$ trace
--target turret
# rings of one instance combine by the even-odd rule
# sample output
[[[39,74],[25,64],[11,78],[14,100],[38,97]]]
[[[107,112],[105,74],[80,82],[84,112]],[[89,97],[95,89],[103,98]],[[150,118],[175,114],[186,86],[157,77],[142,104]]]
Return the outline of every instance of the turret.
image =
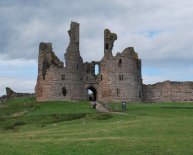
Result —
[[[72,71],[76,71],[77,72],[80,68],[80,70],[82,69],[83,61],[81,55],[80,57],[79,44],[79,23],[75,22],[71,22],[70,29],[68,32],[70,38],[70,42],[66,51],[65,56],[66,63],[66,67],[72,70]]]
[[[104,32],[104,55],[108,57],[111,56],[112,56],[112,50],[114,45],[114,41],[117,40],[117,34],[115,33],[110,33],[112,32],[108,29],[105,29]]]
[[[79,54],[79,23],[75,22],[71,22],[70,29],[68,32],[70,38],[70,42],[68,48],[67,47],[67,52],[78,52]]]

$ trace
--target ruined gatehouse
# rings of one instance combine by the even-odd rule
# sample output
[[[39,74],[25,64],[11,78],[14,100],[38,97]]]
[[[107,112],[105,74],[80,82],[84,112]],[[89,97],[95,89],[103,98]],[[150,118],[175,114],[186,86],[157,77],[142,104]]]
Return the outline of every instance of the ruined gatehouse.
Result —
[[[79,45],[79,24],[76,22],[71,22],[70,29],[68,32],[70,39],[68,47],[65,54],[65,64],[59,60],[53,51],[51,43],[40,43],[39,47],[38,68],[38,74],[36,87],[35,89],[37,101],[61,101],[70,100],[74,101],[79,100],[89,100],[105,102],[118,102],[122,101],[131,102],[141,102],[143,101],[148,102],[171,101],[193,101],[193,82],[178,83],[170,82],[165,82],[152,85],[143,85],[141,71],[141,61],[138,56],[133,47],[125,48],[122,53],[118,53],[114,57],[112,53],[114,43],[117,38],[116,34],[107,29],[104,30],[104,55],[101,61],[84,62],[80,54]],[[96,64],[99,69],[99,73],[95,74]],[[92,95],[88,93],[88,90],[92,91]]]

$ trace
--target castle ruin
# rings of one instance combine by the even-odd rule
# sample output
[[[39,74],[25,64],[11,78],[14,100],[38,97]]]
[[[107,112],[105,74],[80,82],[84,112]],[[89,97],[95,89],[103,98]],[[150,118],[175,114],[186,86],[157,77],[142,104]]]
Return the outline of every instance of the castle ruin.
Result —
[[[65,54],[65,68],[63,62],[59,60],[53,51],[51,43],[40,43],[39,47],[38,68],[38,74],[36,87],[35,89],[37,101],[66,101],[88,100],[106,102],[119,102],[123,101],[128,102],[158,102],[167,101],[165,102],[174,101],[193,101],[193,82],[172,82],[168,81],[151,85],[144,85],[142,81],[141,68],[141,61],[138,56],[133,47],[125,48],[122,53],[118,53],[114,57],[112,53],[114,42],[117,38],[116,34],[107,29],[104,30],[104,55],[101,61],[83,62],[79,49],[79,23],[75,22],[71,22],[70,29],[68,32],[70,38],[70,42]],[[98,67],[99,73],[95,75],[96,64]],[[89,89],[92,93],[91,94],[87,93]]]

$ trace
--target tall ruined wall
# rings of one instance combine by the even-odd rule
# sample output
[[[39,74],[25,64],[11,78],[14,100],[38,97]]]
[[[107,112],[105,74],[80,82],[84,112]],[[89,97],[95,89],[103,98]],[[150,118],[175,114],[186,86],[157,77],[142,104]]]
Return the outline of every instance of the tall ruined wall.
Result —
[[[76,81],[76,77],[73,74],[73,73],[68,70],[66,69],[68,68],[59,68],[55,66],[50,66],[50,67],[47,71],[46,76],[46,80],[40,79],[36,86],[36,97],[37,101],[47,101],[51,100],[53,101],[72,100],[80,100],[82,99],[80,86],[82,86],[78,83],[72,81]],[[76,88],[78,87],[79,89]]]
[[[64,68],[63,62],[60,61],[56,56],[52,50],[52,46],[51,43],[40,43],[39,49],[38,66],[38,74],[36,88],[35,87],[36,95],[36,100],[38,101],[61,100],[78,100],[85,99],[85,92],[81,90],[83,90],[82,72],[83,68],[83,61],[80,55],[79,48],[79,24],[74,22],[72,22],[69,30],[70,42],[65,55],[66,61],[66,65]]]
[[[193,82],[178,82],[164,81],[166,82],[161,82],[151,85],[143,85],[143,98],[144,102],[192,102],[193,100]]]
[[[137,54],[132,47],[128,47],[130,48],[126,48],[122,53],[118,53],[112,60],[112,63],[111,67],[112,71],[111,70],[112,86],[112,92],[113,100],[116,101],[120,101],[137,102],[141,102],[142,96],[142,87],[141,68],[141,61],[138,57]]]
[[[99,89],[98,86],[99,88],[99,83],[101,80],[100,70],[99,73],[97,74],[95,74],[95,65],[98,65],[99,66],[99,70],[100,68],[100,62],[92,61],[91,63],[85,62],[87,63],[84,63],[83,75],[84,89],[83,91],[85,91],[87,101],[89,97],[87,92],[88,90],[89,89],[93,91],[96,91],[96,100],[98,100]]]
[[[142,88],[141,67],[141,61],[138,57],[137,53],[135,52],[133,48],[126,48],[122,53],[118,53],[116,56],[112,56],[112,50],[114,41],[117,39],[117,35],[115,33],[111,33],[109,30],[105,30],[104,33],[104,39],[108,40],[103,42],[105,42],[104,46],[104,56],[100,63],[101,69],[101,81],[99,84],[99,100],[107,102],[110,101],[120,101],[137,102],[141,102],[142,92]]]
[[[94,92],[94,98],[99,101],[119,101],[140,102],[142,93],[141,88],[142,88],[141,69],[141,62],[133,48],[127,48],[121,53],[119,53],[115,56],[112,55],[112,50],[114,45],[114,41],[118,39],[116,33],[112,33],[107,29],[104,30],[104,56],[100,62],[83,63],[82,57],[80,56],[79,45],[79,24],[75,22],[71,22],[70,29],[68,32],[70,40],[68,47],[65,54],[65,62],[66,64],[64,68],[63,62],[60,61],[53,52],[51,43],[40,43],[39,51],[38,66],[38,75],[36,87],[36,97],[37,101],[58,100],[77,100],[88,99],[89,96],[87,92],[89,89]],[[99,74],[95,75],[94,71],[96,63],[99,67]]]
[[[50,43],[40,43],[39,49],[38,66],[38,74],[36,86],[35,90],[36,94],[36,99],[37,101],[56,100],[60,99],[62,94],[61,92],[62,92],[60,85],[61,81],[60,77],[60,70],[64,68],[63,65],[63,64],[56,56],[52,50],[52,44]]]
[[[83,60],[80,54],[79,47],[79,23],[75,22],[71,22],[70,29],[68,32],[70,40],[68,47],[64,56],[65,56],[66,67],[68,72],[65,74],[70,77],[69,78],[68,80],[64,81],[66,84],[67,85],[71,85],[70,88],[69,92],[71,95],[71,99],[74,100],[81,100],[85,99],[85,94],[83,82]]]
[[[101,101],[106,102],[111,101],[113,100],[112,85],[112,78],[111,74],[112,70],[112,57],[113,59],[112,50],[114,45],[114,41],[117,39],[117,35],[115,33],[111,33],[110,30],[106,29],[104,31],[104,56],[100,62],[101,78],[101,80],[99,84],[98,96],[98,100]]]
[[[71,22],[70,29],[68,32],[70,40],[68,47],[65,54],[65,65],[57,58],[52,49],[52,43],[40,43],[39,49],[38,66],[38,74],[36,88],[35,87],[37,101],[60,100],[85,100],[89,98],[93,98],[98,101],[107,102],[115,101],[140,102],[142,101],[147,102],[180,102],[193,101],[193,82],[171,82],[169,81],[157,83],[153,85],[142,85],[141,66],[141,61],[138,56],[133,47],[127,47],[122,53],[118,53],[114,57],[112,53],[115,40],[117,40],[117,35],[106,28],[104,31],[104,56],[101,61],[97,62],[93,61],[90,63],[84,63],[79,50],[79,24],[75,22]],[[99,65],[99,73],[95,76],[95,64]],[[89,96],[87,92],[88,88],[94,93]]]

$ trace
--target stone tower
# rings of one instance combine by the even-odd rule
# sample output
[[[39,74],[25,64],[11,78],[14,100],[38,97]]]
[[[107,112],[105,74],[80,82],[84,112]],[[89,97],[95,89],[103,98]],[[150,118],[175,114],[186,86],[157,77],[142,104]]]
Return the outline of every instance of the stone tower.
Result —
[[[36,97],[37,101],[58,100],[96,100],[104,102],[117,101],[141,102],[142,90],[141,65],[141,60],[139,59],[137,54],[132,47],[127,48],[121,53],[117,53],[117,55],[113,56],[112,52],[115,40],[117,40],[117,35],[106,28],[104,31],[104,56],[101,61],[97,61],[87,62],[83,63],[82,57],[80,56],[79,45],[79,24],[73,21],[70,26],[70,30],[68,32],[70,41],[65,54],[65,67],[62,63],[53,52],[51,43],[40,43],[39,49],[38,66],[38,74],[36,88]],[[95,71],[95,65],[98,65],[99,69],[99,72],[96,76]],[[94,93],[88,94],[88,90],[90,90]]]
[[[51,43],[40,43],[39,47],[38,66],[38,73],[36,87],[35,89],[37,101],[46,101],[53,100],[51,101],[76,100],[95,100],[105,102],[119,102],[123,101],[130,102],[139,102],[143,101],[148,102],[193,102],[193,82],[173,82],[169,81],[161,82],[151,85],[145,85],[142,83],[141,68],[141,61],[138,56],[133,47],[125,48],[122,53],[118,52],[114,57],[112,52],[115,40],[117,40],[117,35],[106,28],[104,31],[104,56],[101,61],[83,62],[79,49],[79,24],[76,22],[71,22],[70,29],[68,32],[70,39],[68,47],[65,54],[65,66],[57,57],[53,51]],[[98,65],[99,73],[95,74],[96,65]],[[92,93],[88,95],[88,90],[92,91]]]
[[[70,40],[70,42],[66,51],[65,55],[66,69],[68,73],[64,75],[67,76],[69,81],[75,84],[72,84],[70,90],[71,90],[73,95],[72,95],[71,99],[74,100],[80,100],[85,99],[85,94],[83,86],[83,60],[81,56],[80,57],[79,42],[79,23],[75,22],[71,22],[70,29],[68,32]]]
[[[114,45],[114,41],[117,40],[117,35],[115,33],[111,33],[109,29],[105,29],[104,32],[104,56],[107,57],[111,57],[112,55],[112,50]]]
[[[83,61],[80,55],[79,46],[79,24],[75,22],[71,22],[70,30],[68,31],[70,39],[70,42],[65,55],[66,62],[66,66],[64,68],[63,62],[60,61],[57,57],[52,50],[52,44],[50,43],[40,43],[39,49],[38,66],[38,74],[36,88],[35,87],[36,93],[36,97],[37,101],[56,100],[80,100],[85,99],[85,92],[81,90],[83,90],[82,72],[83,70]]]
[[[111,33],[110,30],[106,29],[104,31],[104,56],[100,63],[101,69],[101,81],[99,84],[99,100],[106,102],[113,101],[120,101],[137,102],[141,102],[142,100],[142,88],[141,67],[141,60],[139,59],[137,54],[132,47],[127,48],[121,53],[117,53],[116,57],[112,55],[112,51],[114,42],[117,38],[117,36],[115,33]]]

